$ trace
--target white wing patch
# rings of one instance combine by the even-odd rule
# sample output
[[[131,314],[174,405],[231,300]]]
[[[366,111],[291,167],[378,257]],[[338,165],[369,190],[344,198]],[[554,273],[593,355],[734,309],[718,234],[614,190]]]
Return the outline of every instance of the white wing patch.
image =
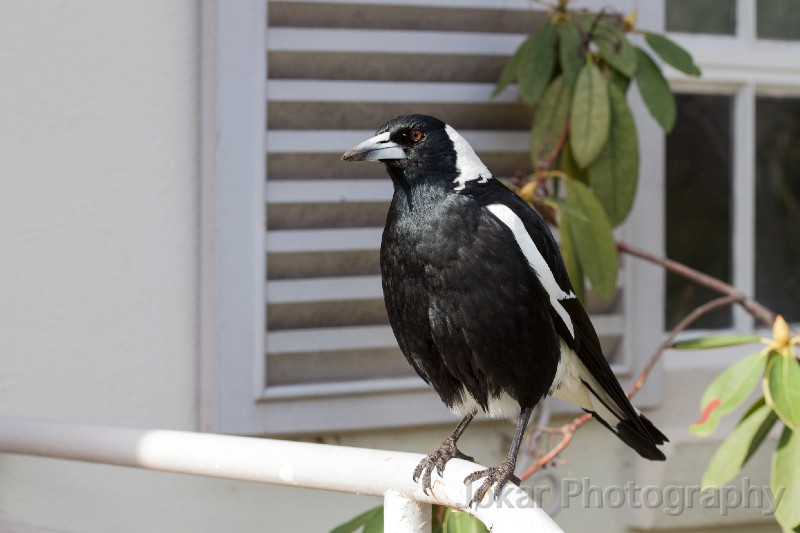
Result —
[[[574,292],[567,293],[561,289],[556,280],[546,261],[526,230],[522,221],[510,208],[502,204],[492,204],[486,207],[491,213],[510,229],[518,245],[531,267],[537,275],[550,298],[550,303],[562,320],[574,338],[574,327],[570,316],[561,304],[560,300],[575,298]]]
[[[598,394],[605,395],[603,388],[585,367],[576,353],[568,347],[562,339],[561,343],[561,357],[558,364],[556,375],[550,390],[550,394],[555,397],[587,410],[594,412],[616,432],[620,419],[616,414],[609,409],[607,405],[614,405],[613,400],[605,396],[605,403],[592,392],[583,382],[589,383],[593,390]]]
[[[459,173],[458,177],[453,182],[457,184],[454,190],[458,191],[463,190],[469,181],[479,180],[478,183],[485,183],[493,177],[488,169],[483,163],[466,140],[454,129],[450,126],[446,124],[445,131],[453,143],[456,153],[456,163]]]

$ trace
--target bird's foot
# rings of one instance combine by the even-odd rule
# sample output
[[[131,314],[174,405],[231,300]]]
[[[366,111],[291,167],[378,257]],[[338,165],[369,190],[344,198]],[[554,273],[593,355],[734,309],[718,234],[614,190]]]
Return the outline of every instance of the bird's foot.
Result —
[[[463,459],[474,463],[474,459],[462,453],[456,446],[456,439],[450,435],[441,445],[438,449],[430,454],[419,463],[414,472],[413,479],[416,483],[422,476],[422,488],[426,495],[431,488],[431,478],[434,468],[441,478],[443,475],[446,464],[450,459],[455,458]]]
[[[489,489],[494,488],[495,501],[497,501],[500,493],[507,482],[511,482],[519,486],[521,480],[514,474],[515,462],[508,458],[497,467],[487,469],[474,472],[465,478],[464,483],[467,485],[483,478],[485,478],[482,484],[478,488],[470,502],[470,506],[474,503],[476,507],[483,499]]]

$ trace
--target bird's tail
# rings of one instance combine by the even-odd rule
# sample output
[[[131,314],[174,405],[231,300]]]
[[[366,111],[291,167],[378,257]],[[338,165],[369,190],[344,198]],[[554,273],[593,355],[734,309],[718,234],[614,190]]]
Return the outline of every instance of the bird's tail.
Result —
[[[614,433],[624,442],[643,457],[650,460],[665,460],[665,455],[657,446],[669,441],[667,437],[654,426],[652,422],[631,405],[626,396],[614,398],[604,390],[583,381],[583,385],[587,388],[589,393],[592,409],[583,407],[585,411],[589,412],[600,422]]]
[[[636,451],[643,457],[652,460],[665,460],[665,456],[663,452],[655,446],[661,445],[668,441],[667,437],[660,431],[643,415],[639,412],[637,424],[625,419],[617,425],[617,434],[623,442],[627,444]]]
[[[560,387],[554,391],[553,395],[577,405],[590,414],[643,457],[650,460],[665,460],[665,455],[657,446],[669,441],[667,437],[655,427],[653,423],[632,406],[610,369],[596,376],[588,370],[572,350],[563,352],[566,359],[565,374]]]
[[[584,409],[621,439],[625,443],[632,448],[642,457],[651,460],[665,460],[665,455],[657,446],[669,441],[667,437],[655,427],[653,423],[631,405],[633,416],[620,418],[615,410],[603,409],[608,412],[603,415],[599,414],[600,409],[596,410]]]

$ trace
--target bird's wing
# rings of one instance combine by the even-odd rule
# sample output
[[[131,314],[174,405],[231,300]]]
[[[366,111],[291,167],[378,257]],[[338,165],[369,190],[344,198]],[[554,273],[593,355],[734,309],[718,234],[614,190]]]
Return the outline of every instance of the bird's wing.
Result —
[[[568,349],[562,354],[562,358],[572,357],[573,352],[578,358],[576,374],[572,378],[579,379],[594,399],[590,406],[577,404],[586,409],[599,405],[606,417],[613,419],[604,421],[616,433],[622,437],[620,424],[626,424],[624,430],[633,431],[632,441],[641,437],[647,442],[635,447],[638,451],[645,446],[647,454],[652,449],[661,454],[649,441],[662,441],[666,438],[633,408],[603,354],[598,336],[584,308],[573,292],[564,263],[555,240],[541,217],[520,198],[504,187],[505,191],[496,189],[481,199],[484,207],[509,229],[526,258],[547,291],[550,301],[550,314],[556,330]]]
[[[557,244],[551,232],[541,217],[519,197],[495,179],[491,183],[475,192],[475,199],[496,219],[508,230],[527,261],[529,266],[535,273],[548,295],[557,326],[562,337],[571,348],[577,342],[577,334],[565,303],[572,300],[577,301]],[[594,332],[590,322],[588,327]]]

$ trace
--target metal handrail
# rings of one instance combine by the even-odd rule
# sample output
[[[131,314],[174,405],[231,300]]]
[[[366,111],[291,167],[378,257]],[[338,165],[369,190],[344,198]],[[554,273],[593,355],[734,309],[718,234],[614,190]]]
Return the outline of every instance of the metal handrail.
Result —
[[[461,509],[475,516],[494,532],[558,532],[562,531],[542,509],[538,507],[524,490],[510,484],[505,486],[496,502],[490,492],[479,506],[466,506],[472,495],[462,479],[482,466],[456,459],[449,461],[444,478],[437,477],[430,495],[424,493],[419,484],[412,481],[411,472],[423,456],[410,453],[257,438],[167,430],[150,430],[0,417],[0,452],[56,458],[172,472],[379,496],[385,497],[385,532],[391,533],[430,531],[430,504],[438,504]]]

